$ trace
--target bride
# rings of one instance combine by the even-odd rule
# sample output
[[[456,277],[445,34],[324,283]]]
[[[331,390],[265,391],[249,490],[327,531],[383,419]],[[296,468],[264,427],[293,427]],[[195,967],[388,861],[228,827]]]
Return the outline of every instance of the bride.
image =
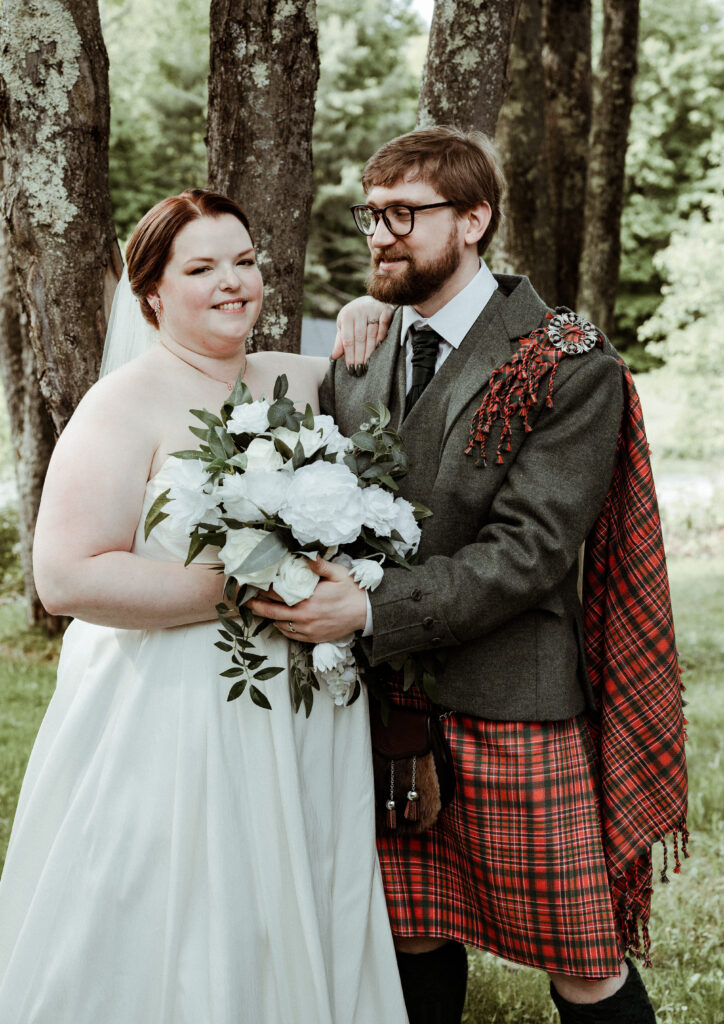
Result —
[[[182,565],[189,539],[169,517],[145,541],[139,525],[164,485],[170,453],[189,446],[190,408],[219,409],[240,370],[254,397],[271,394],[276,375],[287,373],[292,398],[318,411],[317,390],[327,362],[283,353],[245,353],[245,341],[261,310],[262,284],[245,215],[229,198],[193,189],[160,202],[141,220],[127,247],[128,280],[145,319],[157,329],[157,341],[143,354],[105,376],[87,393],[60,439],[50,465],[38,520],[34,556],[38,592],[50,612],[75,616],[64,640],[56,688],[28,764],[0,889],[0,1019],[5,1024],[401,1024],[406,1020],[376,855],[366,699],[340,709],[322,688],[308,719],[292,710],[285,673],[267,684],[272,712],[243,699],[226,704],[225,655],[216,648],[216,604],[221,598],[224,578],[203,564]],[[287,663],[287,639],[270,629],[263,634],[271,664]],[[116,329],[105,363],[122,361],[135,345]],[[321,563],[322,583],[334,602],[336,567]],[[358,591],[350,615],[357,618],[364,593]]]

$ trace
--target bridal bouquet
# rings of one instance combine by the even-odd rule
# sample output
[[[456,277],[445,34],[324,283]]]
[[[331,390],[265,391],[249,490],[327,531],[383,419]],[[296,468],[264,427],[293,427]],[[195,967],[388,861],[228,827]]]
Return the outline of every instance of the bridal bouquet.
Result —
[[[313,415],[310,405],[302,415],[287,396],[287,378],[281,375],[276,381],[272,399],[253,400],[248,387],[240,380],[217,416],[205,410],[190,410],[204,425],[189,428],[201,441],[200,448],[173,453],[178,462],[171,463],[172,483],[153,503],[145,522],[146,537],[162,520],[171,517],[190,535],[187,565],[208,546],[217,547],[227,580],[223,601],[217,608],[221,626],[217,647],[230,654],[232,666],[221,675],[234,680],[227,700],[237,699],[246,689],[257,706],[272,707],[258,684],[280,673],[283,668],[267,665],[268,656],[258,651],[253,641],[270,623],[256,622],[245,604],[258,590],[270,587],[290,606],[310,597],[319,579],[308,563],[318,554],[343,563],[360,586],[372,589],[381,581],[386,562],[402,565],[417,551],[420,535],[418,520],[431,513],[423,506],[395,496],[397,481],[409,466],[399,435],[389,427],[390,414],[381,402],[365,405],[370,417],[351,438],[343,437],[330,416]],[[327,685],[337,705],[350,704],[360,692],[351,636],[340,643],[293,644],[290,675],[295,711],[303,704],[308,716],[320,682]],[[240,617],[233,616],[232,601]]]

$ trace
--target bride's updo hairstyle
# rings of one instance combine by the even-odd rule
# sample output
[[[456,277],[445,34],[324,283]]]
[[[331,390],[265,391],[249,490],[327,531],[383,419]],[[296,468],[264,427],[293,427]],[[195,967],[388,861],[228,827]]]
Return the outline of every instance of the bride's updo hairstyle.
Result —
[[[191,221],[205,216],[216,217],[229,214],[237,218],[251,236],[248,219],[239,205],[228,197],[216,192],[195,188],[162,200],[146,213],[135,228],[127,244],[125,252],[129,281],[132,292],[139,301],[141,311],[145,320],[158,330],[158,324],[146,297],[160,281],[170,256],[174,239],[183,227]]]

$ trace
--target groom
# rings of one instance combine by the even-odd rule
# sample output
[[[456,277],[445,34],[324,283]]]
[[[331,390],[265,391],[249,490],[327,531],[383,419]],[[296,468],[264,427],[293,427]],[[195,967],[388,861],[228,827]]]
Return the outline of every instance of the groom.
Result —
[[[467,974],[465,944],[547,971],[562,1022],[650,1022],[655,1017],[639,974],[624,952],[637,942],[636,919],[647,920],[650,864],[640,850],[664,831],[645,791],[639,799],[637,768],[628,762],[623,783],[644,820],[617,832],[600,800],[601,772],[586,714],[596,708],[596,678],[584,660],[582,612],[577,590],[579,550],[602,513],[621,451],[623,424],[640,425],[629,407],[628,375],[610,344],[586,320],[551,312],[524,277],[492,275],[481,258],[499,225],[503,182],[491,145],[483,135],[440,127],[414,131],[383,146],[366,164],[362,182],[367,201],[353,209],[356,225],[366,235],[371,255],[369,293],[398,307],[387,339],[364,377],[350,376],[339,362],[331,367],[322,390],[322,404],[349,437],[365,417],[364,402],[385,401],[406,444],[412,467],[399,492],[431,507],[434,516],[423,523],[419,565],[411,570],[392,568],[369,598],[357,589],[341,567],[328,565],[313,597],[290,610],[259,599],[254,610],[278,620],[281,631],[305,640],[331,640],[359,629],[368,661],[378,667],[394,657],[437,648],[447,655],[436,684],[456,770],[456,798],[423,835],[379,836],[379,852],[410,1024],[457,1024],[462,1016]],[[680,765],[678,679],[671,652],[662,687],[676,690],[673,724],[663,745]],[[629,829],[634,849],[618,888],[611,881],[607,834],[626,844]],[[671,782],[679,802],[665,819],[667,829],[682,825],[682,768]],[[646,498],[640,530],[656,519],[655,497]],[[421,702],[398,689],[390,693],[395,703]],[[650,553],[658,568],[663,560],[657,533]],[[674,652],[668,619],[661,644]],[[613,742],[609,755],[615,775],[620,751]],[[600,590],[604,601],[610,582],[604,571]],[[631,717],[624,693],[620,719]]]

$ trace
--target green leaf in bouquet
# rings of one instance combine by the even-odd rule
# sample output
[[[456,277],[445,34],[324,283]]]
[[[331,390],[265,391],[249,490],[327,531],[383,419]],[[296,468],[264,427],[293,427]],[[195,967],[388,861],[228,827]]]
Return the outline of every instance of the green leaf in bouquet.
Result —
[[[302,426],[308,429],[314,429],[315,424],[314,421],[314,414],[311,405],[307,403],[302,421]]]
[[[251,629],[253,622],[253,614],[246,606],[242,605],[239,609],[239,614],[244,626],[248,629]]]
[[[288,379],[284,373],[276,378],[273,391],[273,396],[275,400],[283,398],[286,394],[288,387]]]
[[[284,670],[280,667],[268,667],[254,673],[254,678],[261,681],[265,681],[276,676]]]
[[[236,637],[244,637],[244,631],[241,625],[236,620],[220,615],[219,618],[225,628]]]
[[[249,404],[253,402],[253,397],[250,390],[241,377],[241,372],[239,373],[233,389],[223,405],[222,410],[226,415],[227,420],[233,411],[234,407],[243,404]]]
[[[291,460],[293,457],[293,450],[281,439],[276,436],[273,440],[274,447],[282,456],[286,460]]]
[[[224,586],[223,595],[223,600],[224,602],[228,601],[235,602],[237,597],[238,591],[237,581],[231,576],[227,578]],[[222,605],[217,605],[216,608],[217,612],[221,611],[222,613],[227,612],[231,609],[225,604]]]
[[[221,628],[218,632],[225,640],[232,641],[233,639],[232,635],[227,631],[222,629]]]
[[[186,568],[204,549],[209,543],[208,535],[201,535],[196,528],[191,535],[188,552],[184,564]]]
[[[361,687],[359,679],[357,679],[351,696],[347,701],[345,706],[348,707],[352,705],[357,700],[360,695],[361,691]]]
[[[144,539],[147,540],[151,532],[159,523],[168,518],[168,514],[162,511],[166,504],[173,499],[169,498],[170,488],[166,488],[155,500],[151,506],[147,514],[144,525]]]
[[[248,458],[245,452],[238,452],[227,460],[227,465],[236,468],[238,468],[243,471],[246,470]]]
[[[433,515],[433,511],[420,502],[414,501],[410,501],[410,503],[413,507],[413,514],[416,522]]]
[[[416,680],[416,666],[413,660],[409,659],[404,663],[403,672],[403,689],[406,691],[410,689],[414,684]]]
[[[351,453],[346,453],[343,457],[343,461],[346,466],[356,475],[358,475],[358,461],[356,457]]]
[[[206,441],[209,434],[209,430],[204,428],[194,426],[190,426],[188,429],[194,435],[202,440]]]
[[[245,679],[238,682],[232,686],[227,696],[227,702],[235,700],[242,695],[248,682]]]
[[[220,673],[220,676],[226,678],[237,678],[245,673],[242,668],[230,668]]]
[[[391,415],[388,409],[380,400],[370,403],[365,403],[364,407],[370,414],[378,420],[379,427],[384,428],[390,421]]]
[[[384,485],[387,489],[395,491],[400,490],[395,480],[388,474],[383,474],[378,481],[380,485]]]
[[[244,560],[241,564],[234,569],[232,575],[242,575],[267,568],[279,561],[288,550],[279,532],[275,531],[266,535]]]
[[[244,664],[252,672],[261,667],[265,661],[268,661],[268,655],[256,655],[246,655],[244,659]],[[254,678],[260,678],[258,675]]]
[[[271,710],[271,705],[264,693],[252,684],[249,689],[250,696],[254,704],[264,709]]]
[[[221,437],[218,429],[209,430],[208,435],[208,441],[209,447],[213,455],[223,463],[225,463],[226,459],[233,456],[235,449],[230,438],[229,439],[231,446],[231,451],[227,452],[225,444]],[[226,437],[230,437],[227,433]]]
[[[362,431],[359,431],[351,436],[351,440],[355,446],[357,448],[363,451],[374,452],[376,448],[374,438],[366,432]]]
[[[305,458],[306,458],[303,446],[300,439],[297,443],[294,450],[292,458],[292,465],[295,470],[304,464]]]
[[[200,449],[192,449],[190,450],[182,450],[170,453],[172,457],[184,460],[193,460],[208,461],[209,457],[208,452],[205,452]],[[204,437],[206,436],[206,432],[204,432]]]
[[[201,420],[208,427],[223,426],[221,419],[216,415],[205,409],[200,410],[192,409],[190,411],[192,415]]]
[[[221,641],[214,642],[214,646],[224,652],[230,652],[233,648],[231,644]]]
[[[250,637],[254,638],[260,634],[263,630],[267,628],[270,624],[266,619],[261,619],[253,631]]]

